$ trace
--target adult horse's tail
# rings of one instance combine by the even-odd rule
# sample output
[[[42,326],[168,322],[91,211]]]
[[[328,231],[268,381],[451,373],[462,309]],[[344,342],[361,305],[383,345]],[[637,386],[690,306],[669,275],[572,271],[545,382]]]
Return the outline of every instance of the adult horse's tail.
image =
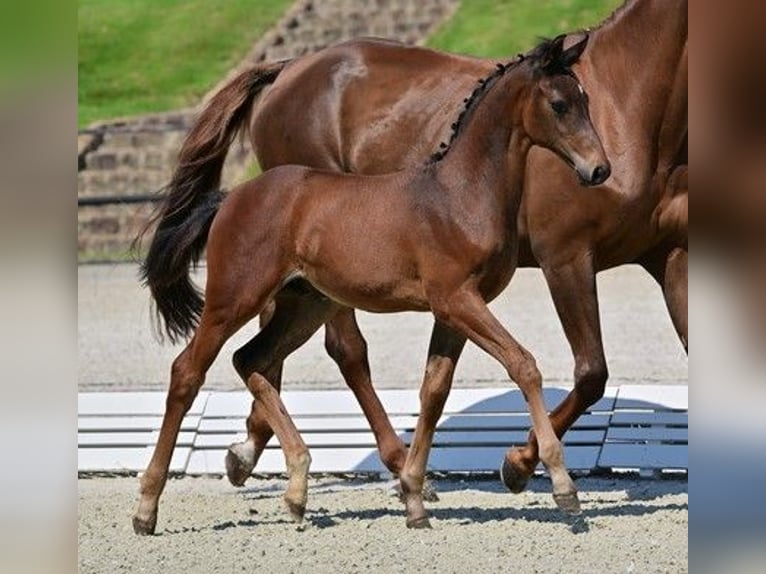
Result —
[[[211,223],[223,198],[219,185],[224,161],[232,141],[247,119],[254,98],[269,84],[273,83],[287,62],[253,65],[238,74],[214,95],[206,105],[185,140],[179,155],[178,164],[166,189],[167,193],[147,227],[158,224],[141,268],[141,278],[151,291],[159,324],[164,323],[164,331],[172,342],[188,337],[196,326],[203,307],[202,295],[189,278],[190,267],[198,262],[206,243]]]

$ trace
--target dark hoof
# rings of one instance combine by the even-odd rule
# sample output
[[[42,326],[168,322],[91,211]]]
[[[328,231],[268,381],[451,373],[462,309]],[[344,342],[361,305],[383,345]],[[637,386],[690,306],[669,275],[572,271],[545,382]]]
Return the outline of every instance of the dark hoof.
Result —
[[[155,532],[156,522],[156,518],[148,520],[143,520],[134,515],[133,520],[133,527],[135,534],[142,535],[153,535]]]
[[[509,462],[507,458],[504,459],[500,469],[500,476],[502,481],[509,490],[513,493],[521,493],[526,487],[529,476],[521,473]]]
[[[422,516],[422,517],[411,519],[408,518],[406,524],[407,528],[414,529],[432,529],[428,516]]]
[[[234,486],[240,487],[245,485],[246,480],[250,477],[251,469],[230,446],[225,457],[225,462],[227,477],[230,483]]]
[[[304,504],[297,504],[287,500],[284,501],[290,514],[293,520],[298,523],[302,522],[304,517],[306,508]]]
[[[555,502],[560,509],[569,514],[576,515],[581,513],[581,507],[577,492],[570,493],[558,494],[554,493],[553,496]]]

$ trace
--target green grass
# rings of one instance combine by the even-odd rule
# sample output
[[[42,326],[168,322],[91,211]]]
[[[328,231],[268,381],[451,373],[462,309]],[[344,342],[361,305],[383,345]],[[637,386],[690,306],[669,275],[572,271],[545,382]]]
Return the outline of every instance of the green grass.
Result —
[[[254,43],[292,5],[292,0],[138,0],[79,0],[78,8],[78,125],[82,127],[96,120],[169,110],[194,104],[223,77],[226,72],[245,56]]]
[[[485,57],[510,57],[533,48],[541,37],[551,38],[558,34],[598,24],[618,6],[622,4],[622,0],[471,0],[462,2],[456,14],[431,37],[428,43],[433,48]]]

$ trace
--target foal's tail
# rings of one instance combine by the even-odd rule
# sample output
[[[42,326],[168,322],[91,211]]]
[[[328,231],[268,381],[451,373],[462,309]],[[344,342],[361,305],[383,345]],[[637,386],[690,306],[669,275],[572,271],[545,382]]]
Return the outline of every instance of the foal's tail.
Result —
[[[241,72],[216,93],[206,105],[185,140],[179,155],[178,164],[166,189],[167,194],[145,229],[157,224],[157,228],[141,267],[141,278],[150,291],[156,305],[156,313],[159,327],[164,320],[164,331],[172,342],[188,337],[196,326],[203,307],[202,295],[189,278],[190,267],[200,259],[213,218],[223,198],[223,193],[219,189],[221,173],[228,149],[237,133],[246,121],[254,98],[269,84],[273,83],[288,62],[257,64]]]

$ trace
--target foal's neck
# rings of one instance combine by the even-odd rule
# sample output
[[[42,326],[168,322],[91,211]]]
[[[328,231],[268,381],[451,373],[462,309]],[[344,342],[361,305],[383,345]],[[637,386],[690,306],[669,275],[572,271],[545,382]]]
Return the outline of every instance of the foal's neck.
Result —
[[[520,199],[527,153],[532,144],[524,130],[522,120],[524,103],[530,84],[529,71],[514,67],[495,80],[478,99],[467,113],[460,131],[448,152],[439,163],[437,169],[440,180],[456,193],[494,198],[505,207],[514,209]]]

